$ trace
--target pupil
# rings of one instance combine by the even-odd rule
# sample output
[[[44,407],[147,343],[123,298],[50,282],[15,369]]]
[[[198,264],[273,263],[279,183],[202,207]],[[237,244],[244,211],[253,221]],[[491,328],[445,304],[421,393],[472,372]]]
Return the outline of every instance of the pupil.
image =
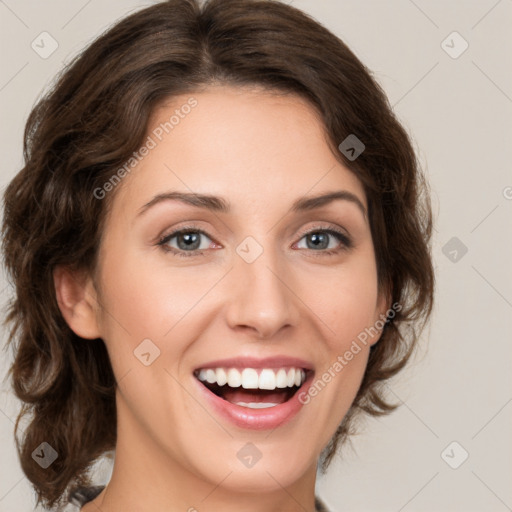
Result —
[[[310,235],[311,239],[313,242],[313,247],[315,248],[319,248],[317,247],[321,246],[321,248],[326,248],[328,244],[326,234],[322,233],[314,233]],[[323,236],[323,241],[322,239]]]
[[[197,234],[191,233],[186,233],[179,237],[179,241],[183,241],[185,242],[184,247],[185,249],[196,249],[199,245],[199,237]]]

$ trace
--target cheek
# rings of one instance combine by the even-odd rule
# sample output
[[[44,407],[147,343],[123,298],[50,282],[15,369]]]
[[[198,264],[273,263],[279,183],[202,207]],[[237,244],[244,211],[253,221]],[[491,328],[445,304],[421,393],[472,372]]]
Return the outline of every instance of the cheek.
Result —
[[[377,288],[371,272],[365,274],[347,273],[341,275],[324,295],[318,294],[315,312],[322,320],[324,344],[322,348],[324,351],[321,366],[317,368],[312,385],[303,397],[304,401],[314,408],[311,429],[315,429],[315,421],[324,426],[319,434],[322,446],[327,443],[350,408],[360,387],[367,365],[370,347],[366,330],[373,326],[376,312]]]
[[[117,258],[118,252],[111,250],[109,257],[105,258],[102,273],[103,293],[101,299],[104,310],[102,317],[102,334],[108,349],[114,372],[119,379],[129,372],[131,376],[146,369],[136,357],[147,352],[146,348],[157,356],[150,366],[155,371],[170,369],[179,372],[182,362],[187,361],[186,355],[196,339],[200,338],[211,312],[205,310],[206,301],[202,299],[219,281],[225,271],[221,269],[213,269],[207,265],[200,267],[172,267],[165,259],[147,264],[147,257],[127,255]],[[146,379],[146,373],[142,373],[141,379]]]
[[[159,268],[155,265],[144,265],[127,257],[118,262],[111,258],[106,263],[103,269],[104,294],[103,299],[107,315],[102,315],[107,328],[111,327],[117,331],[124,328],[134,340],[145,337],[162,339],[175,324],[185,317],[209,287],[208,280],[202,279],[198,273],[188,272],[178,269]]]
[[[307,285],[309,290],[314,290],[310,295],[310,301],[308,305],[321,321],[326,340],[330,351],[337,354],[347,349],[353,340],[375,323],[377,311],[377,303],[378,293],[376,269],[373,258],[368,257],[353,262],[345,267],[341,267],[324,278],[311,278]]]
[[[314,418],[323,418],[324,424],[329,426],[326,433],[325,442],[349,409],[359,389],[367,364],[370,346],[370,337],[368,333],[375,323],[378,292],[376,268],[372,251],[368,251],[366,258],[354,259],[351,264],[331,273],[329,280],[317,280],[317,285],[324,283],[322,291],[317,287],[312,297],[314,301],[312,309],[321,321],[317,323],[322,327],[325,351],[322,364],[316,373],[309,395],[304,397],[306,401],[310,399],[318,409],[315,413]]]

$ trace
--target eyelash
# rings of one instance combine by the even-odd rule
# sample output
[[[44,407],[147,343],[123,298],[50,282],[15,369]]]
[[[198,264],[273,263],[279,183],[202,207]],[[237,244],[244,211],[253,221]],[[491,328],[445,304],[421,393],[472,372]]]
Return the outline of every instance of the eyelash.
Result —
[[[160,238],[156,245],[161,246],[164,251],[180,257],[203,256],[206,250],[183,251],[167,247],[168,242],[177,235],[192,233],[198,233],[203,235],[212,240],[212,238],[203,230],[194,226],[185,226],[166,235]],[[352,247],[352,241],[346,234],[330,227],[328,228],[318,226],[301,234],[299,241],[301,239],[308,235],[320,233],[326,233],[334,237],[340,242],[342,243],[342,246],[336,249],[332,249],[316,251],[311,249],[306,249],[316,253],[314,256],[333,256]]]

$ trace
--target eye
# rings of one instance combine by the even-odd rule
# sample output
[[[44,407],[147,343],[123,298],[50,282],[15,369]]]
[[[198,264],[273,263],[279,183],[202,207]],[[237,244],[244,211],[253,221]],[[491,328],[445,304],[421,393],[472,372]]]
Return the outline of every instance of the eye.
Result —
[[[187,227],[172,232],[166,235],[159,240],[158,245],[162,247],[165,251],[171,252],[178,256],[189,257],[187,256],[202,255],[204,250],[208,249],[211,244],[209,243],[205,243],[201,244],[203,237],[211,241],[211,238],[203,230],[193,227]]]
[[[205,251],[211,247],[211,243],[201,243],[203,237],[212,242],[212,240],[206,232],[193,226],[189,226],[172,232],[162,237],[157,244],[165,251],[181,257],[185,257],[203,255]],[[306,249],[318,253],[314,256],[337,254],[352,247],[351,239],[347,235],[340,231],[330,228],[322,228],[318,227],[303,234],[300,240],[297,244],[297,249]],[[306,241],[306,247],[300,247],[299,244],[304,238]]]
[[[306,247],[296,246],[300,249],[304,248],[321,254],[318,255],[333,255],[352,247],[352,242],[348,236],[340,231],[330,228],[316,228],[309,231],[302,236],[301,240],[305,239],[306,243]]]

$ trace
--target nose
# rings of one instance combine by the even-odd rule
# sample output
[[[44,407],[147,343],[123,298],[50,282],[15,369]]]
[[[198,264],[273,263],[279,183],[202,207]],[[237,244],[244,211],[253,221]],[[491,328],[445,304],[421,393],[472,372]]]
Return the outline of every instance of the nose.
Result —
[[[229,286],[231,290],[226,316],[228,324],[230,328],[241,332],[245,330],[259,339],[267,339],[274,338],[279,335],[281,330],[297,325],[300,314],[297,297],[293,291],[293,280],[291,272],[287,271],[285,261],[278,262],[275,256],[269,251],[264,251],[255,261],[249,263],[239,256],[235,256],[234,266],[230,274],[230,281]]]

